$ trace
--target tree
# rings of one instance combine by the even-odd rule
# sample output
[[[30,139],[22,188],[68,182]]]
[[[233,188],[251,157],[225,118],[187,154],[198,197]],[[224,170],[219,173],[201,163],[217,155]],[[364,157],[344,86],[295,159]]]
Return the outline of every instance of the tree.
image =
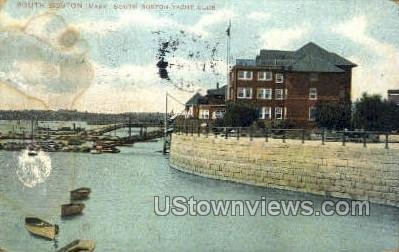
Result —
[[[319,102],[316,106],[315,117],[315,121],[318,127],[323,128],[341,130],[345,128],[349,128],[351,120],[351,106],[346,104],[342,104],[327,102]]]
[[[399,129],[399,107],[396,103],[392,102],[386,102],[386,110],[384,118],[384,125],[386,125],[386,126],[385,130],[392,131],[398,131]]]
[[[243,103],[238,102],[234,103],[230,102],[226,104],[226,113],[224,114],[223,121],[224,126],[231,127],[247,127],[251,125],[254,121],[258,119],[258,112],[254,105]]]
[[[365,92],[360,99],[355,102],[355,109],[353,119],[353,123],[356,128],[373,131],[388,131],[395,130],[399,129],[399,107],[395,104],[382,99],[381,95],[369,95]]]

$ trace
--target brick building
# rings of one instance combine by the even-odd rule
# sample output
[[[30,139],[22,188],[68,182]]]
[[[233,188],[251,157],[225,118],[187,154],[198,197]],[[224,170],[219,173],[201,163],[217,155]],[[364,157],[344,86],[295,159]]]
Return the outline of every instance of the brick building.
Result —
[[[389,101],[396,103],[399,107],[399,90],[388,90],[388,101]]]
[[[259,120],[286,121],[297,127],[313,127],[315,107],[318,101],[324,101],[351,104],[351,84],[352,68],[357,65],[336,54],[328,51],[311,42],[295,51],[261,50],[256,59],[238,59],[230,72],[230,81],[227,89],[226,100],[235,102],[239,101],[253,103],[259,110]]]
[[[193,118],[206,120],[222,118],[225,111],[225,97],[227,85],[222,86],[224,87],[218,87],[215,89],[211,89],[207,90],[207,95],[202,95],[197,93],[186,102],[186,118]]]

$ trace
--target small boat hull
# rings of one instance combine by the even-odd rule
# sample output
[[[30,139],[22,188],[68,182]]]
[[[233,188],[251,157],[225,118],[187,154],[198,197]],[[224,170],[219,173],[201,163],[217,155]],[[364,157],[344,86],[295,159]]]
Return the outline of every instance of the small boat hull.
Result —
[[[38,218],[31,217],[27,217],[26,219],[25,217],[25,227],[31,234],[44,238],[51,240],[54,240],[56,236],[59,232],[59,228],[58,225],[54,225],[42,220]]]
[[[38,154],[39,149],[40,149],[37,145],[31,144],[28,147],[28,156],[37,156]]]
[[[78,251],[93,252],[95,248],[95,242],[91,240],[76,240],[72,242],[59,250],[56,252],[73,252]]]
[[[71,200],[84,200],[88,198],[91,192],[91,190],[90,188],[82,187],[83,188],[79,188],[70,192],[70,196]]]
[[[61,215],[62,217],[66,217],[71,216],[78,215],[82,214],[82,212],[85,207],[85,205],[81,203],[72,203],[70,204],[63,204],[61,207]]]
[[[36,151],[29,151],[28,154],[28,156],[37,156],[38,155]]]

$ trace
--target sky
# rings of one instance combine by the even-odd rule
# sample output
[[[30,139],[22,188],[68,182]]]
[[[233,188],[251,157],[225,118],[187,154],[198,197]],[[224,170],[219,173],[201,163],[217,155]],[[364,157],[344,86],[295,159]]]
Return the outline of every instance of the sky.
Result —
[[[197,92],[203,92],[207,89],[226,84],[227,67],[226,52],[227,39],[226,30],[231,20],[231,52],[229,60],[233,63],[238,58],[255,58],[261,49],[296,50],[310,41],[314,42],[329,51],[337,53],[358,65],[353,71],[352,90],[352,100],[356,99],[364,92],[386,96],[387,89],[399,89],[399,4],[388,0],[359,0],[337,1],[288,0],[262,1],[258,0],[170,1],[88,0],[63,1],[64,6],[49,6],[49,2],[63,2],[59,1],[34,1],[0,0],[0,109],[74,109],[82,111],[115,113],[124,112],[145,112],[164,111],[166,91],[171,97],[169,107],[177,112],[183,109],[182,104]]]

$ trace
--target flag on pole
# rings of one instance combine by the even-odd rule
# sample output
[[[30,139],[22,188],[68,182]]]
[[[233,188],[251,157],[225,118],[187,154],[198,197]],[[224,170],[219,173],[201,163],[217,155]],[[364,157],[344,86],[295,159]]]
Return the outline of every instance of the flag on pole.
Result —
[[[229,25],[226,31],[227,36],[230,37],[231,25],[231,19],[229,22]]]

